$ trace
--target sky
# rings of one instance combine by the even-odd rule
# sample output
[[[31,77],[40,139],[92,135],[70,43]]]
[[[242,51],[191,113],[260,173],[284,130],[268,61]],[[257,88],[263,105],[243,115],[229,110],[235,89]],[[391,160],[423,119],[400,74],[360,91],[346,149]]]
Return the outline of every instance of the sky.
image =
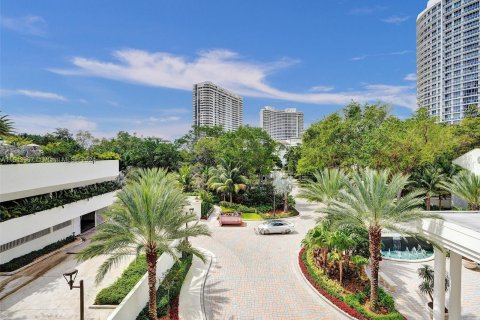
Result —
[[[121,0],[1,0],[0,8],[0,110],[14,121],[17,131],[42,134],[64,126],[72,131],[89,130],[96,136],[112,137],[120,130],[172,140],[186,133],[192,124],[192,87],[195,82],[211,81],[244,97],[244,124],[259,126],[259,109],[267,105],[279,108],[296,108],[305,112],[305,127],[342,108],[352,100],[364,103],[382,102],[390,105],[393,114],[403,118],[409,117],[415,109],[415,18],[426,6],[427,0],[241,0]]]

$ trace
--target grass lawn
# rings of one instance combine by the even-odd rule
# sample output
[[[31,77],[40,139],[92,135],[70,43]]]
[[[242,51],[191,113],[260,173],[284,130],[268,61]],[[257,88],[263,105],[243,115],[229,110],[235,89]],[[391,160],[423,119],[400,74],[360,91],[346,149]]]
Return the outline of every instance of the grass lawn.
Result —
[[[255,221],[259,221],[264,220],[260,214],[256,213],[242,213],[241,215],[242,219],[247,220]]]

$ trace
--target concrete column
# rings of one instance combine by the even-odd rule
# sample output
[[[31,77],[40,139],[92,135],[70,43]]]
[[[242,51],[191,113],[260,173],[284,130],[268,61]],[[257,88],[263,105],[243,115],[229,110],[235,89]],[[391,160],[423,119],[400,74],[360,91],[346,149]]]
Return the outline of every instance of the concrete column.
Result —
[[[445,286],[446,264],[446,258],[445,253],[435,247],[434,252],[434,290],[433,297],[434,301],[433,308],[433,320],[444,320],[445,316]]]
[[[456,252],[450,251],[450,276],[449,315],[449,319],[454,320],[461,320],[461,286],[462,260],[462,256]]]

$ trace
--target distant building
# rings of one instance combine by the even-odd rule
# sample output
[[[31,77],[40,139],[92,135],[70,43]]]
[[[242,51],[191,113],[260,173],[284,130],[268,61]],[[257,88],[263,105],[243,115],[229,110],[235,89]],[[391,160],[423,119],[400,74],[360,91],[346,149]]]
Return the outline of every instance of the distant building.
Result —
[[[416,21],[417,53],[417,102],[420,107],[427,107],[430,116],[437,118],[439,122],[457,123],[464,118],[467,107],[479,104],[479,72],[480,64],[479,60],[480,46],[479,28],[480,22],[480,8],[479,1],[471,0],[429,0],[426,9],[419,14]]]
[[[260,126],[274,139],[278,141],[283,141],[296,140],[300,139],[304,128],[304,116],[303,112],[298,111],[294,108],[291,108],[283,110],[278,110],[269,106],[265,106],[260,112]]]
[[[243,124],[243,97],[228,91],[210,82],[204,82],[194,85],[192,94],[193,118],[193,125],[200,126],[211,126],[220,125],[227,131],[234,131]]]

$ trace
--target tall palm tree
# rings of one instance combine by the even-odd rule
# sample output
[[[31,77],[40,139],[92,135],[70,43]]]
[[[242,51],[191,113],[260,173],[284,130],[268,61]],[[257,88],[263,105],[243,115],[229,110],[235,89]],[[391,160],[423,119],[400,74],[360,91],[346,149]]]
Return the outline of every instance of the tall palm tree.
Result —
[[[83,261],[101,255],[106,254],[110,256],[99,266],[96,282],[100,282],[111,267],[127,256],[135,253],[146,252],[149,293],[149,316],[151,320],[157,319],[156,294],[156,265],[159,254],[166,253],[177,259],[176,251],[189,252],[203,259],[202,253],[182,241],[176,248],[171,247],[172,241],[197,236],[211,234],[205,225],[194,224],[188,227],[189,222],[197,221],[195,214],[185,214],[184,207],[187,203],[186,198],[179,186],[175,176],[163,169],[154,168],[135,171],[123,189],[117,193],[117,201],[106,214],[107,221],[99,227],[97,232],[92,238],[92,244],[78,254],[78,260]]]
[[[0,115],[0,136],[10,135],[12,134],[14,130],[13,123],[9,118],[8,115]]]
[[[299,196],[300,197],[312,202],[319,202],[327,205],[337,197],[342,189],[344,189],[346,185],[346,174],[344,170],[335,168],[333,169],[325,168],[324,170],[314,173],[314,179],[307,180],[307,182],[301,190]]]
[[[220,163],[217,167],[212,170],[212,175],[209,180],[208,183],[209,188],[223,194],[223,195],[228,194],[230,199],[230,203],[233,203],[233,195],[237,193],[241,190],[245,190],[248,183],[248,179],[244,176],[240,174],[240,168],[231,161],[227,159],[222,159]]]
[[[447,190],[453,194],[467,201],[470,210],[480,210],[480,177],[471,172],[465,170],[460,172],[456,175],[449,179],[445,182],[441,184],[443,188]]]
[[[423,190],[425,194],[425,198],[426,210],[429,211],[431,210],[431,197],[437,195],[441,196],[441,192],[442,190],[441,185],[443,181],[444,181],[446,177],[441,168],[436,168],[431,166],[424,169],[416,180],[414,186]]]
[[[390,177],[390,172],[386,170],[378,171],[366,168],[352,173],[351,179],[346,181],[346,186],[324,211],[327,215],[327,219],[334,228],[345,226],[357,226],[368,230],[371,268],[371,289],[370,302],[373,310],[378,310],[378,279],[382,229],[387,229],[419,238],[423,238],[416,233],[403,227],[402,224],[425,218],[440,218],[434,214],[421,213],[419,208],[422,203],[421,191],[413,191],[404,196],[397,199],[397,194],[404,189],[408,182],[408,177],[400,174],[395,174]]]

